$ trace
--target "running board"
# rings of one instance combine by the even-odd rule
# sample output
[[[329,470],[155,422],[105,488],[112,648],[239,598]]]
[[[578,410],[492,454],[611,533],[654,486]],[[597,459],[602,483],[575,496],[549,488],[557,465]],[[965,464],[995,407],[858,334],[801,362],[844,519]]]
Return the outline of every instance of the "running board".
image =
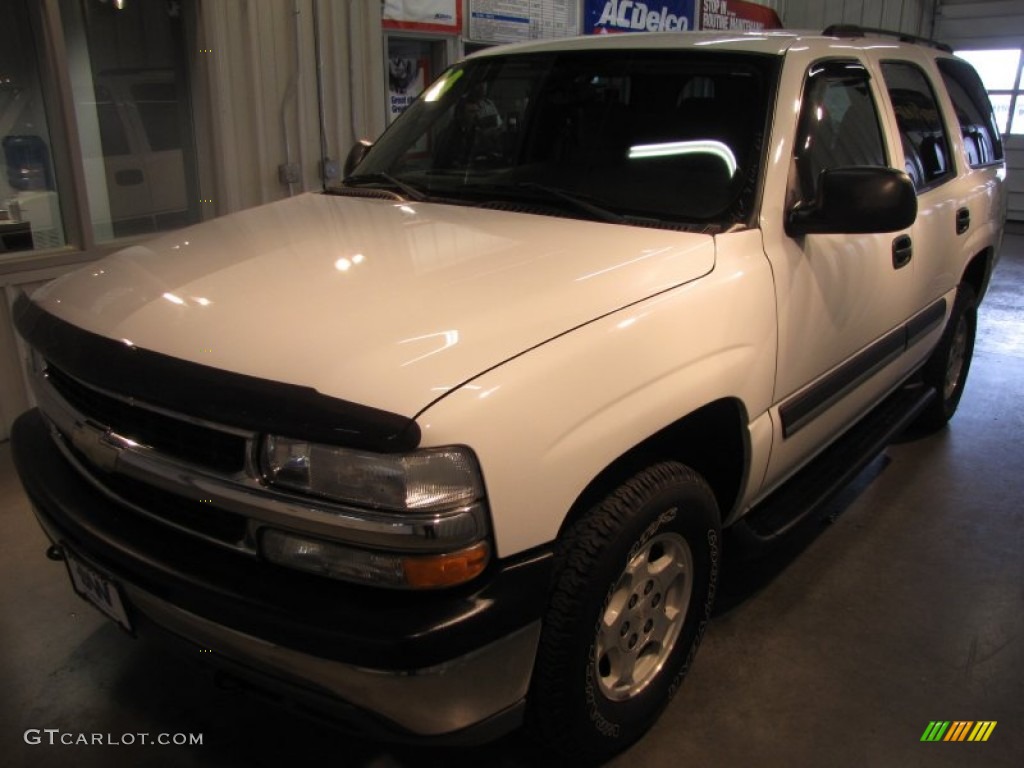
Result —
[[[913,422],[937,395],[935,389],[917,384],[906,385],[892,394],[833,444],[732,526],[732,531],[739,543],[758,549],[774,542],[807,518],[819,511],[869,464],[905,429]]]

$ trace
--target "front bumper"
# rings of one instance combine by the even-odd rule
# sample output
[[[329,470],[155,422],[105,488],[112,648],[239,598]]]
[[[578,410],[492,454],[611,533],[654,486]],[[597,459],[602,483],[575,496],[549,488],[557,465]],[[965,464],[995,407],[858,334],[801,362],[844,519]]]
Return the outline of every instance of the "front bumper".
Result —
[[[348,712],[365,729],[403,738],[472,741],[478,731],[489,737],[518,726],[531,675],[553,558],[547,551],[493,564],[483,577],[461,588],[427,593],[408,593],[357,586],[280,568],[244,554],[231,552],[181,533],[115,504],[81,477],[55,445],[46,421],[38,411],[29,411],[16,421],[11,438],[16,467],[43,528],[56,545],[67,547],[110,576],[122,588],[135,627],[155,626],[210,652],[205,659],[275,690],[288,689],[318,699],[345,703],[334,712]]]

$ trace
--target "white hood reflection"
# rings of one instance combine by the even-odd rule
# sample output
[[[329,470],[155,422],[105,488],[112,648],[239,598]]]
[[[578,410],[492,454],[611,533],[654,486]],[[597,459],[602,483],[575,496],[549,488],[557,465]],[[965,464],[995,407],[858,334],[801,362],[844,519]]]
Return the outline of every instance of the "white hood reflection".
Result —
[[[47,311],[95,333],[183,359],[267,379],[314,387],[321,393],[411,416],[444,392],[523,351],[596,318],[709,272],[715,262],[711,236],[444,205],[408,203],[308,194],[204,223],[124,250],[41,289],[34,297]]]

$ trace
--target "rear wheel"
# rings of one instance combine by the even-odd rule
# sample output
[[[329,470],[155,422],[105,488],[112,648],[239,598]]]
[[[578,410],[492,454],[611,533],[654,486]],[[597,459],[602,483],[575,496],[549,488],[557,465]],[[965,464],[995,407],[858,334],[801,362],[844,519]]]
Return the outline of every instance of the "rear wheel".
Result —
[[[560,543],[556,579],[545,618],[529,702],[529,722],[544,744],[576,762],[603,760],[628,746],[650,727],[676,691],[690,665],[711,613],[718,568],[719,517],[714,496],[702,478],[683,464],[663,462],[641,471],[607,496],[569,529]]]
[[[973,288],[964,282],[958,288],[952,311],[946,328],[937,346],[922,371],[922,378],[925,384],[934,388],[939,396],[922,414],[918,422],[927,429],[937,430],[944,426],[956,411],[964,390],[973,354],[977,323],[976,298]]]

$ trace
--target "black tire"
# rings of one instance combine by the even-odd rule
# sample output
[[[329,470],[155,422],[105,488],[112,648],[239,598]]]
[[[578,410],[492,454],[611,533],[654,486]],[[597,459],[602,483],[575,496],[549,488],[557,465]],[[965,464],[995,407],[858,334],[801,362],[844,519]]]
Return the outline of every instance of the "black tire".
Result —
[[[690,468],[673,461],[647,467],[615,490],[573,524],[560,541],[554,584],[544,621],[528,706],[528,724],[545,748],[576,765],[601,761],[625,748],[647,731],[674,695],[691,664],[711,614],[718,574],[720,525],[716,501],[706,482]]]
[[[956,411],[965,387],[974,349],[977,321],[977,300],[973,288],[964,282],[958,288],[951,315],[939,343],[922,370],[922,379],[925,385],[933,387],[939,395],[922,414],[917,423],[926,430],[934,431],[944,427]]]

